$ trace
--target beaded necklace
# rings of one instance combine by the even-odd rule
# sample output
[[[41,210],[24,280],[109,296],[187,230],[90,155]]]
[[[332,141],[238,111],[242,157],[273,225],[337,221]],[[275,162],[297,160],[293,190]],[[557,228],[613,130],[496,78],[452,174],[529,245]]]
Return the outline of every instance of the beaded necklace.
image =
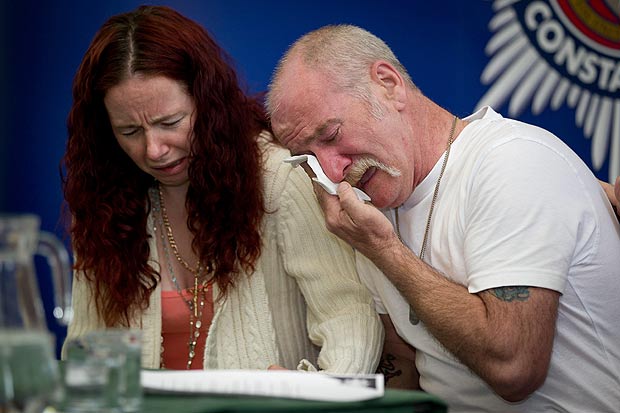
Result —
[[[152,189],[150,193],[154,211],[158,216],[161,242],[168,271],[171,279],[179,295],[188,306],[190,318],[189,317],[190,331],[188,343],[188,354],[187,369],[191,368],[195,354],[195,349],[201,333],[203,311],[205,304],[205,299],[213,280],[200,279],[204,269],[199,261],[194,269],[190,267],[184,259],[180,256],[167,214],[160,183],[156,190]],[[194,275],[193,288],[189,289],[192,295],[192,299],[186,299],[183,295],[180,285],[174,271],[171,258],[167,244],[169,244],[178,262]],[[161,335],[160,360],[160,367],[165,368],[163,357],[164,349],[164,339]],[[156,233],[157,231],[157,226],[153,226]]]

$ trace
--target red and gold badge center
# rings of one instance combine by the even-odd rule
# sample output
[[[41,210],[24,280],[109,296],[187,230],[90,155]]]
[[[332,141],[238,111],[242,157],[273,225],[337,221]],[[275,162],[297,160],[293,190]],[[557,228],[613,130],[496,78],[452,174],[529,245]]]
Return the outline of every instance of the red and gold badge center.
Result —
[[[557,0],[558,4],[568,19],[581,33],[597,43],[614,50],[620,50],[620,18],[618,10],[614,10],[612,4],[612,0]]]

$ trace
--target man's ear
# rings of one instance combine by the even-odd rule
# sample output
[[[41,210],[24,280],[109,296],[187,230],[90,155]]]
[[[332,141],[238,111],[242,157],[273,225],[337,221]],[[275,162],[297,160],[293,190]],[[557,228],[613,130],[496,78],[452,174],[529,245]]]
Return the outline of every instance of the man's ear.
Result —
[[[389,62],[382,60],[378,60],[371,66],[371,80],[379,86],[383,91],[384,97],[396,105],[396,109],[402,109],[406,101],[406,92],[405,81],[398,71]]]

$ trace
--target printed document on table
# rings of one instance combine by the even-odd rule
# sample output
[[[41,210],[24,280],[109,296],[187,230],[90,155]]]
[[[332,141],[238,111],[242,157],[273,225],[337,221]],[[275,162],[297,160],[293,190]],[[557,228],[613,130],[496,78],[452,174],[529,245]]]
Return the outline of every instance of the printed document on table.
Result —
[[[360,401],[382,397],[384,393],[384,377],[380,374],[354,375],[339,375],[282,370],[271,371],[261,370],[142,370],[141,375],[141,383],[145,391],[151,393],[207,394],[261,396],[323,401],[344,402]]]

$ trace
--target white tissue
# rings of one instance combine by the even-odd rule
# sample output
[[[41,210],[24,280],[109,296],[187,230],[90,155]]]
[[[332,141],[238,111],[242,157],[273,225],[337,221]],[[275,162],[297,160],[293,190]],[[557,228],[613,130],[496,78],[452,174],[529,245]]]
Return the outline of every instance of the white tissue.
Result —
[[[294,156],[284,159],[284,162],[290,163],[290,164],[295,167],[305,162],[309,165],[314,172],[315,176],[312,180],[318,183],[331,195],[336,195],[337,184],[330,180],[323,171],[317,159],[314,155],[297,155],[299,156]],[[358,188],[353,187],[353,189],[359,199],[363,201],[370,201],[371,199],[369,196]]]

